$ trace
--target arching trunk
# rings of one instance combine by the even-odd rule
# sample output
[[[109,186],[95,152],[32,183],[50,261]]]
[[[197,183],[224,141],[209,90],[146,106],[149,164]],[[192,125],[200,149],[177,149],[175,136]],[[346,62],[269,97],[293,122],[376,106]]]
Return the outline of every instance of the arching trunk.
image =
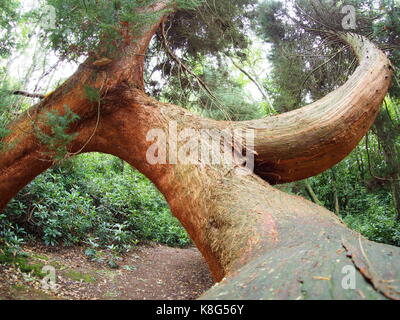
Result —
[[[203,297],[210,298],[275,298],[279,299],[336,298],[400,298],[395,280],[399,279],[400,248],[369,242],[350,230],[331,212],[302,198],[286,194],[273,188],[265,180],[273,183],[291,181],[316,174],[334,165],[352,150],[372,123],[390,83],[391,71],[386,57],[366,39],[346,34],[339,36],[351,44],[361,60],[360,67],[344,86],[316,103],[290,113],[260,120],[234,123],[203,119],[179,107],[159,102],[147,96],[143,91],[143,55],[150,40],[163,18],[144,31],[131,47],[125,48],[126,54],[101,70],[83,67],[64,85],[43,102],[20,117],[10,128],[13,132],[4,140],[13,147],[0,154],[0,210],[26,184],[52,165],[52,158],[45,145],[41,144],[35,135],[33,123],[47,133],[50,129],[37,121],[50,110],[58,110],[62,115],[64,104],[81,117],[69,129],[78,135],[68,147],[70,153],[99,152],[112,154],[126,161],[146,175],[165,196],[173,213],[182,223],[207,261],[216,281],[224,280]],[[177,132],[189,128],[196,130],[254,130],[255,141],[246,145],[248,149],[255,148],[255,173],[244,170],[242,160],[214,165],[202,162],[197,154],[190,164],[173,163],[171,155],[175,125]],[[347,266],[355,267],[356,290],[347,290],[342,287],[343,268]],[[98,88],[101,95],[99,103],[89,101],[84,92],[84,85]],[[208,135],[198,134],[195,145],[208,146],[210,142]],[[164,147],[169,160],[151,164],[149,160],[149,150],[160,159],[164,158]],[[148,134],[156,129],[159,134],[157,153]],[[191,137],[177,141],[177,149],[181,151]],[[212,152],[226,151],[225,146],[219,144]]]
[[[345,33],[337,35],[341,40],[349,44],[359,60],[359,66],[345,84],[316,102],[296,110],[264,119],[245,122],[246,127],[256,129],[255,149],[257,152],[255,172],[264,179],[272,183],[284,183],[304,179],[318,174],[330,168],[343,159],[354,149],[373,123],[377,115],[383,100],[391,83],[392,73],[392,67],[386,56],[373,44],[365,38],[354,34]]]

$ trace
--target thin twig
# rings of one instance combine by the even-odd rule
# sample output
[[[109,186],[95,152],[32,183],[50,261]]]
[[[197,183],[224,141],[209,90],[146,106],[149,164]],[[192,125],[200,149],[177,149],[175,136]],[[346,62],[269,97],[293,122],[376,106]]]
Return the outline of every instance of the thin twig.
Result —
[[[218,98],[213,94],[211,90],[204,81],[200,78],[186,65],[174,54],[170,48],[168,44],[168,43],[165,30],[165,23],[163,23],[161,27],[161,31],[163,43],[166,50],[168,54],[183,70],[189,74],[194,77],[199,84],[202,89],[204,89],[207,94],[218,104],[222,106],[222,104],[220,103]],[[229,121],[230,120],[231,120],[228,113],[227,113],[222,109],[224,108],[220,108],[221,111],[225,113]]]
[[[31,98],[35,98],[44,99],[45,97],[45,95],[36,93],[31,93],[24,91],[17,90],[19,91],[15,91],[14,90],[13,95],[18,95],[27,97]]]

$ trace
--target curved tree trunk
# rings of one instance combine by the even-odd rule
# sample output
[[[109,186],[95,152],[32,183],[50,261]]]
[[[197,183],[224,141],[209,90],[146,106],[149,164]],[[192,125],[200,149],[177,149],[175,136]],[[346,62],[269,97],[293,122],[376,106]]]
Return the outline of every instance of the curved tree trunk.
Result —
[[[232,123],[203,119],[179,107],[159,102],[147,96],[143,91],[143,55],[151,38],[164,18],[160,17],[152,26],[137,33],[131,44],[124,49],[125,54],[102,69],[88,68],[92,61],[87,61],[72,78],[52,95],[20,117],[10,128],[13,132],[4,140],[13,147],[0,154],[0,211],[21,188],[53,164],[53,159],[46,146],[39,142],[33,130],[34,125],[47,133],[49,129],[38,120],[48,111],[57,110],[62,114],[64,104],[81,117],[69,129],[78,135],[68,147],[71,153],[100,152],[112,154],[128,162],[153,181],[166,198],[174,215],[179,219],[205,258],[216,281],[222,281],[209,291],[203,298],[298,299],[323,298],[379,299],[400,297],[395,280],[399,279],[400,248],[368,242],[358,234],[350,230],[331,212],[302,198],[286,194],[271,187],[269,183],[292,181],[316,174],[334,165],[351,151],[372,124],[390,82],[391,72],[387,58],[366,39],[346,33],[338,36],[351,44],[360,59],[360,66],[346,84],[320,101],[290,113],[260,120]],[[244,163],[227,163],[216,166],[202,163],[197,156],[190,164],[171,164],[160,163],[152,164],[147,161],[149,149],[154,143],[147,138],[150,130],[158,129],[165,133],[166,141],[158,141],[158,156],[163,156],[162,148],[171,149],[172,129],[176,124],[178,132],[184,128],[204,129],[255,129],[255,139],[254,147],[255,153],[255,174],[238,170]],[[356,279],[356,290],[345,290],[342,286],[342,268],[353,265]],[[89,101],[84,93],[84,85],[98,88],[102,97],[100,103]],[[200,135],[197,140],[208,145],[208,137]],[[147,9],[156,11],[165,8],[161,5]],[[178,150],[189,141],[183,140],[178,143]]]

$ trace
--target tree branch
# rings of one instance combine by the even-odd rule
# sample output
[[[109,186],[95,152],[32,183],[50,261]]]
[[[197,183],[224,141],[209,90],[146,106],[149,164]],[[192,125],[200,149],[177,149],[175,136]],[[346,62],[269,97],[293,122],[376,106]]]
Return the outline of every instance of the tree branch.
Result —
[[[271,183],[285,183],[304,179],[318,174],[330,168],[342,160],[354,149],[373,123],[377,115],[383,100],[391,84],[393,68],[385,54],[366,38],[355,34],[347,33],[336,33],[340,40],[350,45],[359,60],[359,65],[353,74],[344,85],[317,101],[311,104],[290,112],[262,119],[235,123],[233,125],[240,128],[253,129],[255,133],[255,172],[264,179]]]
[[[45,95],[36,93],[31,93],[24,91],[15,91],[14,90],[13,95],[19,95],[31,98],[35,98],[44,99],[45,97]]]

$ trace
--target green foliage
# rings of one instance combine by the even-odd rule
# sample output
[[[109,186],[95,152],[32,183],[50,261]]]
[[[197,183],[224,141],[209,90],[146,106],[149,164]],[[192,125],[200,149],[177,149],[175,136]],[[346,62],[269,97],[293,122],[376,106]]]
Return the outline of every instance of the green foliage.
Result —
[[[123,26],[131,26],[132,30],[138,30],[150,22],[154,18],[156,14],[137,13],[137,9],[148,5],[154,2],[154,0],[83,0],[73,0],[69,1],[59,0],[48,0],[47,4],[55,8],[56,16],[56,27],[53,29],[45,30],[45,36],[50,38],[52,47],[64,57],[75,59],[83,55],[91,53],[101,54],[106,56],[110,56],[116,53],[115,50],[124,38],[121,32]],[[101,43],[101,52],[99,52]]]
[[[199,1],[200,5],[194,10],[180,10],[171,18],[171,27],[168,32],[168,42],[173,50],[180,49],[192,57],[200,57],[201,55],[210,54],[216,55],[230,47],[240,50],[247,47],[247,38],[245,34],[245,27],[247,20],[252,17],[254,6],[257,2],[253,0],[222,0],[218,1],[208,0]]]
[[[48,134],[41,129],[37,124],[35,127],[35,133],[39,140],[48,147],[49,151],[54,155],[54,160],[62,160],[67,153],[67,147],[69,143],[71,143],[77,134],[71,134],[67,133],[70,125],[80,117],[73,113],[69,107],[65,105],[64,108],[65,112],[62,116],[58,111],[47,112],[41,119],[41,123],[50,128],[50,134]]]
[[[206,0],[178,0],[174,2],[176,6],[179,10],[192,10],[196,9],[201,5],[205,4],[206,2]]]
[[[398,18],[400,10],[400,5],[392,0],[361,0],[340,1],[322,0],[313,1],[303,0],[291,0],[285,1],[265,0],[258,8],[258,17],[254,25],[260,36],[272,45],[271,53],[269,58],[273,67],[272,75],[273,79],[275,109],[285,112],[297,108],[310,100],[317,100],[342,84],[353,71],[355,66],[354,57],[349,51],[343,49],[342,45],[334,41],[328,41],[324,31],[331,30],[343,31],[342,20],[345,15],[340,12],[343,5],[353,5],[356,10],[357,26],[354,32],[364,35],[376,41],[388,54],[396,66],[399,62],[399,40],[400,22]],[[399,90],[397,82],[391,89],[391,94],[398,94]]]
[[[98,89],[85,85],[84,88],[85,94],[88,99],[92,102],[96,102],[100,101],[100,93]]]
[[[0,264],[4,264],[13,265],[17,267],[22,272],[30,274],[41,278],[46,275],[42,272],[42,268],[44,267],[44,263],[33,262],[28,258],[26,254],[21,252],[17,253],[13,253],[6,251],[2,253],[0,252]]]
[[[14,0],[0,0],[0,57],[9,56],[10,52],[17,44],[17,37],[14,31],[17,25],[20,15],[18,11],[19,2]]]
[[[65,274],[65,276],[73,280],[78,282],[82,281],[87,283],[91,283],[96,281],[96,278],[90,274],[83,273],[75,270],[68,270]]]
[[[361,144],[353,153],[342,162],[329,171],[325,172],[320,175],[309,179],[315,193],[324,206],[330,210],[335,212],[335,190],[337,194],[339,207],[339,215],[350,228],[359,232],[369,239],[375,241],[400,246],[400,221],[397,217],[397,214],[392,202],[390,186],[388,181],[379,180],[371,176],[369,172],[364,171],[366,164],[366,151]],[[379,171],[380,164],[378,167],[374,166],[374,170],[379,174],[383,172]],[[303,191],[299,192],[304,196],[309,196]],[[371,144],[372,148],[374,141],[370,136]]]
[[[354,69],[354,56],[343,50],[334,43],[329,44],[321,31],[326,30],[342,30],[341,22],[344,16],[339,10],[345,4],[353,5],[357,11],[357,32],[375,40],[388,54],[396,68],[399,69],[399,40],[400,22],[398,18],[400,10],[399,2],[391,0],[374,1],[368,0],[331,1],[327,0],[316,1],[298,0],[278,1],[268,0],[261,3],[258,12],[258,19],[254,24],[260,36],[272,45],[272,49],[269,58],[272,65],[272,77],[271,86],[275,109],[284,112],[297,108],[312,100],[318,99],[339,86]],[[391,91],[392,99],[386,98],[387,109],[381,112],[374,128],[369,132],[369,149],[365,145],[365,140],[343,161],[332,169],[308,180],[319,201],[330,210],[335,212],[338,206],[340,216],[352,228],[358,231],[371,240],[400,246],[400,220],[394,204],[394,185],[399,176],[400,119],[398,105],[398,81],[394,81]],[[302,182],[289,186],[290,191],[309,197]]]
[[[222,53],[234,52],[240,54],[249,44],[249,24],[254,15],[254,9],[258,0],[202,0],[196,1],[198,5],[195,10],[181,9],[174,13],[165,24],[166,38],[169,50],[173,52],[184,64],[195,70],[206,58],[213,63],[220,58]],[[149,81],[148,85],[150,90],[156,95],[163,94],[167,91],[191,91],[197,94],[200,88],[188,73],[182,72],[182,67],[166,53],[163,37],[157,37],[150,48],[149,56],[156,56],[157,60],[147,59],[146,74],[151,75],[158,71],[162,72],[162,82],[156,81]],[[173,99],[168,102],[184,102],[185,99]],[[186,96],[186,101],[191,100]],[[188,96],[189,92],[183,93]]]
[[[65,161],[38,177],[22,191],[15,199],[11,201],[4,213],[0,226],[11,242],[17,236],[13,231],[18,230],[19,237],[26,237],[26,232],[41,240],[47,245],[51,246],[62,245],[66,246],[84,244],[88,245],[93,249],[86,254],[95,258],[97,248],[106,248],[116,252],[124,251],[142,240],[149,240],[174,246],[184,246],[190,243],[188,236],[177,220],[172,216],[164,199],[154,186],[141,174],[126,166],[121,171],[120,160],[106,155],[89,154],[81,155],[78,159]]]
[[[225,120],[229,119],[233,121],[257,119],[265,116],[260,105],[252,101],[251,96],[247,94],[243,84],[241,84],[230,77],[229,71],[222,68],[209,68],[204,68],[202,76],[208,84],[215,98],[211,97],[203,91],[198,100],[194,102],[193,107],[200,106],[202,110],[200,112],[204,116],[219,120]]]
[[[166,101],[182,105],[194,112],[206,117],[218,120],[247,120],[260,118],[265,116],[265,106],[255,101],[246,91],[244,87],[246,82],[241,79],[235,79],[232,75],[232,70],[227,67],[223,62],[219,61],[217,65],[213,66],[214,60],[210,59],[198,60],[194,61],[192,67],[197,77],[204,80],[210,92],[200,86],[197,80],[188,81],[177,76],[174,80],[172,80],[169,87],[164,88],[160,98]]]
[[[9,134],[7,126],[13,117],[12,111],[12,106],[16,101],[16,97],[10,94],[12,87],[12,85],[6,80],[0,84],[0,152],[7,147],[1,140]]]
[[[24,240],[26,233],[24,229],[16,225],[4,214],[0,214],[0,250],[2,247],[6,254],[15,254],[21,251],[21,246],[24,242]]]
[[[381,197],[367,194],[363,200],[368,203],[364,211],[364,212],[356,214],[354,213],[344,216],[344,222],[351,228],[359,232],[369,239],[375,241],[389,244],[397,246],[400,246],[400,223],[396,218],[396,213],[390,205],[390,199],[381,199]]]

